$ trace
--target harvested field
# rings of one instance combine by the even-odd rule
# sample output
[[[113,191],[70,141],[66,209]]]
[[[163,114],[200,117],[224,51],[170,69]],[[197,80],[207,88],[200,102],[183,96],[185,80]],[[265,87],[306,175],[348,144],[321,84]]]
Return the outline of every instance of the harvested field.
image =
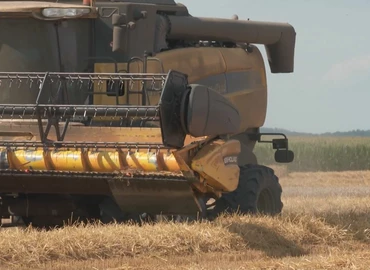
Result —
[[[367,269],[370,264],[370,251],[368,247],[370,243],[370,171],[363,171],[316,173],[286,173],[284,169],[276,168],[283,187],[283,200],[285,207],[282,215],[274,218],[240,216],[222,217],[212,223],[204,222],[190,224],[162,223],[142,226],[132,225],[114,225],[104,226],[96,225],[70,227],[51,231],[37,231],[33,229],[15,228],[0,228],[0,257],[1,269],[175,269]]]

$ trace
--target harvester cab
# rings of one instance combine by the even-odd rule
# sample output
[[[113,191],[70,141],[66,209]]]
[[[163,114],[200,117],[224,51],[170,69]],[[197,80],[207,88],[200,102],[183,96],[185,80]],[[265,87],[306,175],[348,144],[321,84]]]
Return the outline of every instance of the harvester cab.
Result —
[[[288,140],[284,134],[263,134],[258,131],[265,121],[267,101],[266,72],[262,55],[254,44],[264,44],[271,73],[292,73],[294,64],[295,32],[290,24],[214,18],[199,18],[191,16],[186,7],[171,0],[125,1],[84,0],[80,1],[0,1],[0,32],[2,37],[0,51],[0,194],[1,200],[0,211],[1,217],[18,216],[27,224],[43,225],[58,225],[72,217],[81,219],[124,220],[142,218],[144,213],[149,216],[166,215],[213,217],[225,211],[276,214],[282,211],[281,187],[272,169],[258,164],[253,150],[256,142],[272,142],[277,162],[292,162],[293,154],[288,147]],[[280,135],[280,139],[262,140],[263,135]]]

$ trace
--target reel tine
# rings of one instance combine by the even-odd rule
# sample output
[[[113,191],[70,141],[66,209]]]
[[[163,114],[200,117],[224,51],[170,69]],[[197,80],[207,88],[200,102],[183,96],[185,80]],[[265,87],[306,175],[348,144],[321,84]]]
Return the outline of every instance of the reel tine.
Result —
[[[84,83],[83,79],[79,76],[78,77],[78,84],[80,84],[79,90],[81,91]]]
[[[18,74],[17,76],[18,86],[18,90],[20,88],[22,84],[22,80],[19,76]]]
[[[13,80],[9,74],[9,86],[7,87],[11,88]]]

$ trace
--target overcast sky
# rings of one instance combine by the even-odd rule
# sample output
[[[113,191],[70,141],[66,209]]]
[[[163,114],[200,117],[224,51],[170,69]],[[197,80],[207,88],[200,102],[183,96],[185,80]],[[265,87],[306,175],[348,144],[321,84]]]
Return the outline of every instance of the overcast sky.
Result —
[[[295,60],[295,72],[290,74],[271,74],[266,63],[268,75],[268,112],[265,126],[285,128],[297,131],[312,132],[326,132],[343,131],[355,129],[370,129],[370,0],[328,0],[324,1],[316,0],[230,0],[226,1],[214,0],[182,0],[177,2],[185,4],[193,16],[231,18],[234,13],[241,19],[287,22],[293,25],[297,34]],[[259,46],[264,56],[266,55],[263,47]]]

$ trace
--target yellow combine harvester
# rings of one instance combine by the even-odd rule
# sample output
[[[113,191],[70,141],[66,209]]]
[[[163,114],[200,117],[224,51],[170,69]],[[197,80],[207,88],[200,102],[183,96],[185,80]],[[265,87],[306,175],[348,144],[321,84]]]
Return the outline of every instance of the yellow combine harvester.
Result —
[[[292,162],[293,154],[288,148],[288,140],[284,134],[278,134],[281,138],[264,141],[260,132],[265,120],[267,101],[266,71],[261,53],[254,44],[264,44],[272,73],[292,73],[294,64],[295,30],[288,24],[213,18],[198,18],[190,15],[186,7],[171,0],[131,1],[82,1],[0,1],[0,31],[2,38],[0,53],[0,116],[0,192],[2,217],[19,216],[27,224],[41,225],[59,225],[71,217],[83,219],[117,220],[122,221],[160,215],[212,218],[225,211],[276,214],[282,211],[281,187],[272,169],[259,165],[253,151],[256,142],[270,142],[276,150],[275,159],[279,162]]]

